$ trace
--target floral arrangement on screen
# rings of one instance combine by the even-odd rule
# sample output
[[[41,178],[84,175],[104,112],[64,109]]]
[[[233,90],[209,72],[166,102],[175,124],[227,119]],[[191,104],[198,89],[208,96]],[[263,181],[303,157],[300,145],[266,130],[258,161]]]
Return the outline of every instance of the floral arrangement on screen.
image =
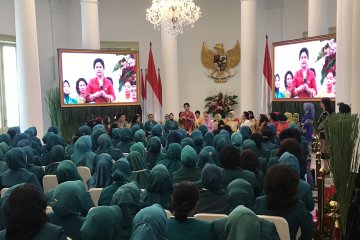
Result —
[[[225,94],[221,92],[218,93],[212,96],[207,97],[205,100],[206,101],[205,108],[210,113],[214,116],[216,115],[214,114],[220,113],[223,117],[227,116],[229,112],[233,110],[233,106],[239,103],[235,100],[239,96],[233,95]]]
[[[323,85],[325,79],[328,72],[331,71],[335,72],[336,74],[336,43],[334,39],[330,40],[332,41],[328,41],[320,51],[318,54],[318,56],[316,62],[324,58],[325,60],[324,64],[322,68],[321,75],[321,85]]]
[[[136,85],[136,64],[135,60],[136,56],[132,54],[128,55],[126,55],[118,61],[118,62],[114,67],[112,72],[119,71],[121,71],[119,81],[119,93],[127,80],[128,81],[129,81],[131,85]]]

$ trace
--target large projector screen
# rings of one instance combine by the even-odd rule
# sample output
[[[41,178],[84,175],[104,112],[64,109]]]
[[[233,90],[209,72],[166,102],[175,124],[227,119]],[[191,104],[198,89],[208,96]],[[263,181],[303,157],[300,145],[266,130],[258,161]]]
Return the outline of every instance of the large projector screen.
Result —
[[[322,36],[286,41],[273,43],[274,70],[273,83],[272,87],[273,91],[273,101],[289,101],[299,100],[304,101],[315,100],[319,100],[323,97],[335,98],[336,94],[336,40],[335,35],[326,35]]]
[[[106,50],[107,51],[90,50],[58,49],[58,55],[61,104],[62,107],[97,106],[124,105],[138,105],[139,101],[138,56],[138,51],[116,51]]]

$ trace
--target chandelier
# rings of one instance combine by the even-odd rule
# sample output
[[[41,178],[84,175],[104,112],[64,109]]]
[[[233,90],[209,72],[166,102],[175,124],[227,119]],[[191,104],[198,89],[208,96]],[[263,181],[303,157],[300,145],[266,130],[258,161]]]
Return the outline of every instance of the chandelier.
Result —
[[[190,25],[192,29],[195,23],[201,15],[200,8],[194,4],[193,0],[152,0],[152,6],[146,10],[146,19],[155,26],[153,28],[160,30],[162,27],[168,33],[174,36],[176,36],[183,33],[183,27]]]

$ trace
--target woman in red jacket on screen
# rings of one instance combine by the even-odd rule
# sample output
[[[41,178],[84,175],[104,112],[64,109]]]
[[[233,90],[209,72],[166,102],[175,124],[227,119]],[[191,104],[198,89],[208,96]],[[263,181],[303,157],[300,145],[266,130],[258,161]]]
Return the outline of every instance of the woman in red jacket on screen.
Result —
[[[316,79],[315,75],[308,67],[309,53],[308,49],[304,47],[300,50],[299,54],[299,58],[301,66],[301,69],[296,72],[293,80],[292,95],[299,98],[309,98],[313,97],[317,94]]]
[[[104,77],[104,71],[105,67],[104,62],[101,58],[96,58],[93,63],[93,67],[95,71],[96,77],[90,80],[90,81],[87,87],[86,94],[86,98],[88,102],[103,103],[109,102],[113,102],[115,100],[115,96],[113,86],[111,82],[111,81]]]

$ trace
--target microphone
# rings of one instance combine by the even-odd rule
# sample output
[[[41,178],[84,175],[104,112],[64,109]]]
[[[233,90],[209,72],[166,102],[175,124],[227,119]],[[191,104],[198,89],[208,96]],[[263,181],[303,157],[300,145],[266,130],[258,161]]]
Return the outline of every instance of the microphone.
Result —
[[[99,83],[99,86],[100,90],[103,90],[103,83]]]
[[[306,83],[306,78],[304,78],[303,81],[303,83]]]

